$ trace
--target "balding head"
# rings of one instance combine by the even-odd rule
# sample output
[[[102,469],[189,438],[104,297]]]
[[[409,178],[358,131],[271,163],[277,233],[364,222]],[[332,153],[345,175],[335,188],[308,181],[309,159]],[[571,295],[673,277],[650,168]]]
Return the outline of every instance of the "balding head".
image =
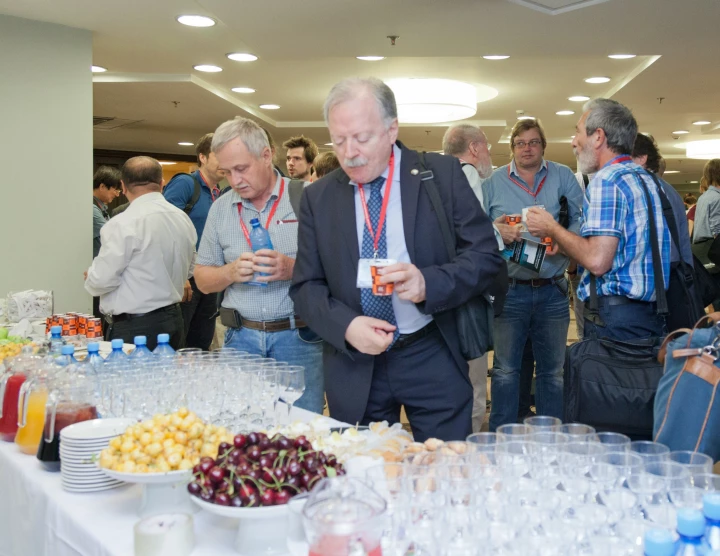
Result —
[[[481,178],[488,178],[492,173],[492,164],[487,139],[481,128],[467,124],[458,124],[448,128],[443,138],[443,150],[445,155],[453,156],[462,160],[474,166],[477,170]]]
[[[162,174],[162,167],[156,159],[145,156],[139,156],[128,159],[123,166],[121,171],[122,177],[122,182],[127,194],[132,197],[136,197],[142,193],[157,192],[161,192],[163,179]]]

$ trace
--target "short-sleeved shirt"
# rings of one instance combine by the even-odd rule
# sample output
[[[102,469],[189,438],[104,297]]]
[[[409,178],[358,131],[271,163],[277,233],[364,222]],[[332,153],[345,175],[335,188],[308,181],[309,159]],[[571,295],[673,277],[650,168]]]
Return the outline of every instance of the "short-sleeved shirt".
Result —
[[[199,249],[197,261],[198,265],[219,267],[234,261],[244,253],[252,250],[245,237],[239,219],[241,217],[248,231],[252,228],[250,221],[257,217],[270,234],[274,250],[294,259],[297,253],[297,237],[298,229],[297,218],[291,206],[288,191],[289,179],[278,176],[270,198],[262,210],[258,211],[250,200],[243,200],[236,191],[230,190],[215,201],[209,211]],[[284,319],[294,315],[294,306],[288,294],[291,280],[269,282],[267,286],[260,286],[243,283],[234,283],[226,289],[222,306],[238,311],[243,318],[256,321],[267,321]],[[279,197],[281,181],[284,182],[284,191],[271,222],[266,222],[273,205]],[[243,208],[238,215],[238,204]]]
[[[484,199],[484,208],[492,221],[503,215],[521,214],[523,208],[541,204],[557,221],[560,211],[560,198],[564,196],[568,200],[569,230],[575,233],[579,232],[582,192],[571,169],[564,165],[545,160],[536,175],[534,184],[526,184],[518,174],[514,162],[499,168],[482,185],[482,192]],[[519,279],[550,278],[563,274],[570,260],[564,255],[558,254],[554,256],[547,256],[539,274],[512,262],[508,262],[508,272],[511,277]],[[539,241],[527,232],[523,232],[523,237]]]
[[[713,239],[715,236],[720,235],[720,188],[714,186],[710,186],[707,191],[700,196],[696,205],[696,210],[693,231],[693,242],[695,243],[709,239]]]
[[[196,247],[199,248],[200,241],[204,230],[209,210],[213,203],[213,199],[219,197],[219,189],[212,190],[205,181],[199,169],[191,174],[179,174],[173,177],[163,190],[163,195],[166,200],[183,211],[187,205],[191,200],[195,190],[195,179],[197,179],[201,186],[200,196],[188,215],[195,227],[198,238],[198,243]]]
[[[94,198],[93,201],[93,258],[98,256],[101,246],[101,229],[109,219],[107,212],[107,206],[100,201]]]
[[[580,233],[581,237],[604,236],[619,238],[618,247],[613,259],[611,269],[603,275],[596,278],[598,296],[608,296],[617,295],[643,301],[654,301],[656,297],[649,218],[649,210],[641,178],[650,192],[657,230],[665,289],[668,287],[670,264],[670,234],[664,220],[660,199],[652,177],[628,157],[618,157],[604,166],[596,175],[587,187],[583,208],[583,220]],[[586,269],[581,278],[578,290],[578,297],[584,301],[589,298],[590,274]]]

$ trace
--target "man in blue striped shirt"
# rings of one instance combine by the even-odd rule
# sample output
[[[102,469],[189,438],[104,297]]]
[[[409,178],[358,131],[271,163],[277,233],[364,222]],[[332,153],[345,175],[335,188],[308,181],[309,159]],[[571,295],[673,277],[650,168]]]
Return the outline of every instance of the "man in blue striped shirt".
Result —
[[[664,318],[656,314],[654,273],[650,235],[649,214],[652,209],[655,218],[665,290],[669,284],[670,236],[663,215],[660,198],[654,180],[630,157],[637,132],[637,122],[629,109],[616,101],[605,99],[595,99],[587,104],[583,115],[577,125],[573,146],[581,172],[588,174],[597,172],[586,191],[583,208],[583,221],[579,236],[564,229],[540,210],[530,209],[526,222],[531,233],[552,237],[561,249],[585,269],[578,289],[579,297],[587,302],[590,296],[591,274],[596,277],[599,319],[589,320],[588,304],[586,302],[585,337],[605,337],[621,340],[663,335],[665,328]],[[650,194],[652,207],[647,206],[644,183]]]

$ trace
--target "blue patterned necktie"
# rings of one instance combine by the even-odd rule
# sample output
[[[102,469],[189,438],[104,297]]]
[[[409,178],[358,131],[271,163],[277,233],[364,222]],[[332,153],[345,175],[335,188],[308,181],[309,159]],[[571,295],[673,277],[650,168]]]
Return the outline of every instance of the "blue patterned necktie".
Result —
[[[371,288],[361,288],[361,302],[364,315],[387,321],[389,324],[397,325],[392,303],[392,296],[374,296]],[[369,186],[371,190],[370,197],[367,203],[368,211],[374,232],[377,233],[377,228],[382,206],[382,199],[381,188],[386,179],[381,176],[364,186],[366,192]],[[374,259],[374,240],[366,224],[364,227],[361,257],[365,259]],[[378,244],[377,256],[382,259],[387,258],[387,246],[386,223],[384,221]],[[393,344],[399,335],[397,328],[394,333]]]

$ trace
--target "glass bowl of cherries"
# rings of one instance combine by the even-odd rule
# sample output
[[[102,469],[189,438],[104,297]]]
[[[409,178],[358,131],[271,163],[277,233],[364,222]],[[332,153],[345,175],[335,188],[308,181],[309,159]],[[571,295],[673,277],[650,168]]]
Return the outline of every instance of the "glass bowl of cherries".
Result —
[[[309,440],[303,436],[289,438],[279,434],[270,438],[261,431],[235,435],[233,444],[223,443],[219,445],[217,458],[203,457],[193,470],[193,478],[187,488],[193,502],[204,510],[217,515],[240,519],[236,548],[240,554],[254,555],[261,554],[282,554],[286,552],[287,504],[294,496],[311,490],[323,478],[344,475],[346,471],[334,455],[315,450]]]

